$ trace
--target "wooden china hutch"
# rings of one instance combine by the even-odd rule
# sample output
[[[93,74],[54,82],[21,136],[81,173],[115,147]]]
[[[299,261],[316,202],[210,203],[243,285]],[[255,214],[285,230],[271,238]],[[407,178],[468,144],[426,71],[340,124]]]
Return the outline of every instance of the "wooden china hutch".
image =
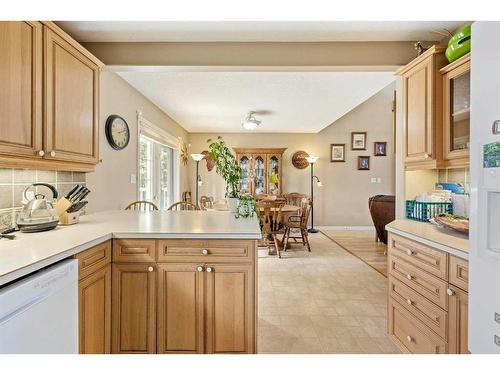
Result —
[[[286,148],[234,148],[239,165],[241,169],[240,190],[241,194],[250,194],[254,195],[259,194],[282,195],[282,164],[283,154]]]

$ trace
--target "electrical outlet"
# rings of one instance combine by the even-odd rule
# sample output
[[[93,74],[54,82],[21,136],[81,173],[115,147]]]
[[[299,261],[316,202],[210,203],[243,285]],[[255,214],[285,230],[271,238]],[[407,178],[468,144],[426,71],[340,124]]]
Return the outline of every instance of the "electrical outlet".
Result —
[[[373,177],[371,179],[371,183],[376,183],[377,182],[377,178]]]
[[[130,174],[130,183],[132,184],[136,184],[137,178],[136,179],[136,174]]]

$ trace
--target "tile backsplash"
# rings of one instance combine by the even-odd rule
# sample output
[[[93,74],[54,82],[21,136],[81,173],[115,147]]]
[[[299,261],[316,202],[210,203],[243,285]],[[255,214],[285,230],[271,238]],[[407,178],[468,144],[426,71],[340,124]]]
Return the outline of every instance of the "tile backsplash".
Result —
[[[51,184],[57,189],[59,196],[64,196],[75,184],[86,185],[86,177],[85,173],[79,172],[53,171],[22,169],[14,169],[0,168],[0,230],[9,227],[15,223],[15,217],[22,207],[22,195],[26,187],[35,182],[43,182]],[[50,191],[46,188],[42,187],[38,187],[37,191],[41,193],[50,195]]]

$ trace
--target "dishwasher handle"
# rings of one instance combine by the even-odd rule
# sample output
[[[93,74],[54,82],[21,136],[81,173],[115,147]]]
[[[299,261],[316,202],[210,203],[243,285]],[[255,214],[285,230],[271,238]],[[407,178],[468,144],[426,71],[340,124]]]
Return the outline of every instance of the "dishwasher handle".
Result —
[[[18,307],[12,311],[8,312],[4,315],[0,317],[0,325],[1,325],[7,322],[11,319],[27,310],[38,303],[46,298],[50,295],[50,291],[46,291],[46,292],[29,301],[21,306]]]

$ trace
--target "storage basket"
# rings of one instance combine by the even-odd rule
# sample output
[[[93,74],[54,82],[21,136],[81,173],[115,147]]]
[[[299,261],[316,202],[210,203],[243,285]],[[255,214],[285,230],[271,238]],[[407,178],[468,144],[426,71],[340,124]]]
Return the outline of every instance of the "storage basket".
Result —
[[[414,200],[406,200],[406,217],[409,219],[425,222],[427,222],[436,215],[445,213],[452,214],[453,212],[453,206],[451,202],[418,202]]]

